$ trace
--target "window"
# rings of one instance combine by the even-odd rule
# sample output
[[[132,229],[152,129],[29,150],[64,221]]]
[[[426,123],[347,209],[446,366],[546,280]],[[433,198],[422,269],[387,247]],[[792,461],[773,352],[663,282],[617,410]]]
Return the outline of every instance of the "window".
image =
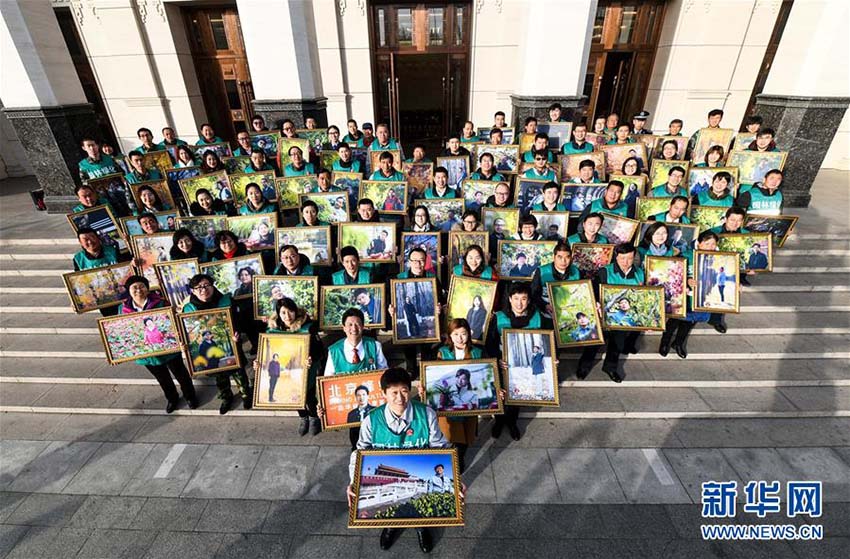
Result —
[[[428,8],[428,45],[443,45],[444,41],[444,8]]]
[[[397,11],[397,26],[398,46],[410,46],[413,44],[412,37],[412,28],[413,22],[412,13],[412,9],[408,8],[399,8]]]
[[[377,11],[378,42],[380,47],[386,47],[386,16],[384,8],[379,8]]]
[[[461,7],[456,8],[455,33],[455,45],[462,45],[464,37],[463,38],[464,14],[464,9]]]
[[[646,44],[652,43],[655,31],[655,28],[657,21],[659,6],[655,5],[648,7],[646,19],[647,23],[645,27],[645,35],[642,42]]]
[[[622,16],[617,43],[622,44],[630,44],[637,17],[637,12],[638,8],[635,6],[624,6],[622,9]]]
[[[230,50],[225,27],[223,19],[210,19],[210,25],[215,48],[218,50]]]
[[[602,41],[604,22],[607,10],[605,6],[598,6],[597,9],[592,34],[592,43],[601,43]]]
[[[231,110],[238,110],[242,109],[242,105],[240,96],[238,84],[236,80],[224,80],[225,88],[229,106]]]

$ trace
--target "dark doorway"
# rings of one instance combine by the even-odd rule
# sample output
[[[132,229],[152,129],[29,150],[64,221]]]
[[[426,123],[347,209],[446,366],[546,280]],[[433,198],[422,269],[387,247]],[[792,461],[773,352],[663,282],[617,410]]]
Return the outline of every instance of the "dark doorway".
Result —
[[[600,110],[607,114],[617,111],[619,107],[623,107],[623,101],[626,96],[627,88],[632,67],[633,53],[626,52],[606,53],[600,88],[596,105],[597,114]],[[627,117],[622,120],[626,121]]]
[[[410,152],[414,144],[425,143],[427,152],[435,153],[445,129],[445,99],[446,59],[445,55],[426,55],[404,55],[395,57],[395,72],[397,79],[398,94],[399,134],[408,146]]]

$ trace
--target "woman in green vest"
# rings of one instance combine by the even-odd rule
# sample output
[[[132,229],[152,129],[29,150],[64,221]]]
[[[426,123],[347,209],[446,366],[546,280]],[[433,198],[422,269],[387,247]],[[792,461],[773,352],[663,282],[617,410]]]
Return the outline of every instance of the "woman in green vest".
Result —
[[[200,188],[195,195],[195,201],[190,203],[190,215],[199,217],[203,216],[228,215],[227,206],[219,199],[214,198],[209,190],[205,188]]]
[[[155,378],[163,391],[167,401],[166,413],[172,413],[177,407],[180,397],[174,385],[171,375],[177,380],[189,407],[194,410],[199,405],[192,379],[182,360],[182,353],[176,352],[169,354],[138,359],[134,362],[139,365],[144,366]],[[119,314],[129,314],[167,307],[166,303],[157,293],[149,291],[149,281],[141,276],[133,275],[126,280],[124,287],[129,296],[121,305]]]
[[[498,277],[494,269],[486,263],[486,257],[482,248],[478,245],[470,245],[464,252],[462,260],[463,264],[455,265],[452,272],[455,276],[471,277],[476,279],[497,280]]]
[[[196,311],[223,308],[230,309],[232,319],[237,323],[238,311],[229,294],[222,294],[214,285],[213,278],[205,274],[197,274],[190,279],[189,284],[191,291],[189,301],[184,304],[181,313],[187,313]],[[243,401],[243,409],[251,409],[252,405],[253,392],[247,375],[244,366],[233,372],[222,372],[214,375],[219,397],[222,401],[219,412],[223,415],[229,411],[233,397],[230,383],[231,375],[236,383]],[[233,336],[232,342],[243,364],[247,362],[240,343],[240,335],[238,331]]]
[[[200,263],[206,263],[210,259],[203,244],[195,238],[190,230],[182,228],[174,232],[172,239],[173,243],[170,253],[171,260],[177,260],[197,258]]]
[[[666,257],[679,256],[679,251],[671,246],[667,245],[669,233],[667,225],[664,222],[656,221],[648,226],[637,248],[638,259],[636,257],[636,265],[641,266],[645,260],[646,256],[655,256]]]
[[[695,168],[709,168],[722,166],[725,153],[724,147],[716,145],[709,148],[704,157],[704,161],[694,165]]]
[[[340,261],[343,268],[332,274],[332,285],[341,285],[364,284],[371,283],[371,275],[369,270],[361,268],[359,254],[358,250],[352,246],[345,246],[340,251]]]
[[[271,213],[276,213],[277,209],[273,203],[267,200],[263,194],[261,187],[257,183],[251,182],[246,187],[246,202],[240,208],[238,213],[241,215],[249,215]]]
[[[318,219],[319,209],[317,203],[308,199],[303,202],[301,209],[301,220],[295,227],[309,227],[326,226],[331,225],[327,222],[321,221]]]
[[[691,200],[692,207],[698,205],[716,207],[732,207],[734,200],[730,190],[733,180],[731,173],[724,171],[716,173],[713,177],[711,185],[709,189],[693,196]]]
[[[317,410],[318,402],[316,392],[316,381],[324,353],[324,348],[318,338],[318,324],[312,321],[305,310],[298,307],[292,299],[285,297],[276,301],[274,312],[268,319],[268,334],[310,334],[309,353],[306,364],[308,371],[306,402],[306,409],[298,410],[300,421],[298,430],[299,436],[304,436],[308,431],[315,436],[321,431],[321,424]],[[273,401],[274,386],[269,387],[269,400]],[[253,365],[254,371],[260,370],[259,363],[256,359]]]

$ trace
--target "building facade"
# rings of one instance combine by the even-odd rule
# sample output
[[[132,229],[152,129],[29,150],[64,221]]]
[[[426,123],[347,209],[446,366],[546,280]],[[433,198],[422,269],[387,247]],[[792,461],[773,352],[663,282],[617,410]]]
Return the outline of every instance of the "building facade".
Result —
[[[495,111],[503,111],[514,126],[532,113],[545,120],[548,105],[557,100],[566,108],[566,118],[587,118],[617,111],[624,119],[643,108],[651,113],[647,127],[665,131],[671,118],[682,118],[686,135],[704,125],[708,109],[724,108],[723,127],[739,128],[745,115],[759,113],[777,131],[780,147],[795,150],[787,168],[796,182],[812,179],[820,166],[850,170],[848,39],[844,26],[850,14],[850,4],[842,0],[478,0],[395,2],[379,0],[237,0],[225,3],[196,0],[12,0],[0,3],[2,138],[0,148],[6,174],[35,173],[55,207],[71,198],[81,135],[93,135],[116,144],[124,154],[139,143],[136,132],[141,125],[153,130],[158,142],[162,126],[173,126],[180,137],[194,144],[200,123],[211,122],[220,136],[232,141],[257,113],[271,125],[290,117],[301,127],[307,117],[344,128],[346,121],[387,122],[404,144],[437,143],[471,119],[477,126],[491,126]]]

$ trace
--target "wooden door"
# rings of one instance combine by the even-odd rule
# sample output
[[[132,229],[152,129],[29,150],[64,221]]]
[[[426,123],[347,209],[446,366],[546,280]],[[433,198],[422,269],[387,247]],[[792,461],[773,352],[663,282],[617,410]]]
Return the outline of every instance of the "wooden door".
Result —
[[[203,7],[199,8],[184,8],[184,15],[192,54],[208,118],[219,136],[228,139],[233,139],[239,131],[251,129],[253,90],[237,9],[233,8]]]

